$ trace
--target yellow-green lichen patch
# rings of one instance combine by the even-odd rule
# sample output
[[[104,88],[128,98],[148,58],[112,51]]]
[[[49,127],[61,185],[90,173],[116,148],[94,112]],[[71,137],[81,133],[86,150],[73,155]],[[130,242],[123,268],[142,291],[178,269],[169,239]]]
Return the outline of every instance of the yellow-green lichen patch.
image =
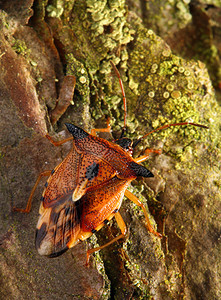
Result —
[[[156,6],[156,1],[149,1],[145,2],[147,13],[148,19],[147,21],[151,20],[151,28],[155,31],[160,31],[162,36],[166,35],[170,32],[176,31],[178,30],[177,26],[180,29],[186,26],[190,21],[192,16],[189,11],[189,4],[190,0],[179,1],[175,0],[164,1],[166,2],[159,1]]]
[[[104,263],[100,255],[100,251],[97,251],[93,253],[93,255],[94,261],[96,265],[96,268],[100,274],[101,274],[104,279],[104,284],[102,296],[102,300],[108,300],[110,297],[110,281],[107,276],[105,272],[105,268]],[[94,234],[89,238],[90,248],[95,248],[100,246],[97,239],[96,234]]]
[[[25,41],[17,38],[13,38],[12,43],[12,48],[18,55],[22,55],[29,65],[31,70],[32,70],[36,81],[40,83],[43,79],[42,78],[41,73],[38,67],[38,61],[37,63],[36,58],[37,57],[33,58],[33,54],[31,50],[32,49],[29,49]]]
[[[129,86],[133,91],[136,96],[135,98],[137,102],[136,111],[136,118],[139,123],[137,134],[144,134],[163,125],[181,122],[190,122],[195,123],[208,124],[207,111],[211,111],[208,105],[203,99],[207,94],[207,97],[214,97],[211,91],[203,89],[203,82],[208,83],[208,78],[200,72],[197,63],[191,62],[187,62],[181,58],[172,54],[169,48],[160,39],[155,36],[153,32],[150,34],[148,30],[144,29],[135,21],[135,25],[137,34],[136,38],[133,42],[133,51],[129,53],[130,64],[129,73]],[[177,148],[180,144],[182,150],[178,150],[177,154],[181,157],[181,152],[187,151],[182,146],[183,144],[187,145],[197,141],[205,141],[209,135],[206,129],[196,127],[188,126],[173,127],[155,133],[148,138],[152,140],[160,139],[166,142],[165,147],[175,146],[174,141],[176,141]]]
[[[49,17],[54,17],[58,18],[62,16],[60,15],[62,15],[64,11],[63,6],[63,1],[56,1],[56,6],[52,5],[48,5],[46,8],[46,10],[48,14]]]
[[[87,13],[89,13],[93,22],[90,27],[93,31],[92,40],[93,43],[98,36],[105,47],[111,49],[111,50],[117,46],[118,42],[122,44],[127,44],[131,39],[131,33],[129,29],[126,25],[126,20],[125,15],[126,11],[124,6],[126,1],[111,1],[108,3],[105,1],[92,1],[90,0],[86,1],[87,5]],[[102,36],[105,32],[107,36]]]
[[[164,92],[163,95],[164,98],[166,99],[170,97],[170,93],[168,92]]]
[[[89,96],[90,92],[89,85],[89,77],[86,69],[84,65],[79,61],[71,54],[70,54],[66,56],[66,58],[68,63],[67,66],[67,75],[74,75],[76,78],[76,89],[79,93],[82,98],[82,101],[86,103],[90,102],[89,101]]]
[[[84,25],[89,29],[90,33],[89,39],[92,46],[96,51],[100,49],[99,54],[96,58],[100,61],[104,58],[103,66],[101,66],[100,71],[102,73],[109,74],[111,70],[110,64],[105,65],[105,61],[112,60],[116,63],[118,63],[116,55],[112,51],[112,54],[108,54],[112,50],[116,49],[119,44],[128,44],[132,39],[133,30],[131,30],[126,20],[126,16],[125,1],[111,1],[108,3],[105,1],[95,1],[88,0],[86,3],[86,9],[84,15],[81,16],[84,20],[86,15],[88,20],[90,20],[90,22]],[[122,61],[127,60],[128,56],[126,47],[120,54]]]
[[[19,39],[14,39],[12,46],[12,49],[18,54],[20,54],[24,56],[29,56],[30,54],[30,48],[29,50],[25,42],[26,41],[23,41]]]
[[[125,5],[125,1],[93,1],[89,0],[84,2],[80,1],[76,1],[73,7],[72,14],[74,17],[67,25],[71,27],[76,37],[73,42],[74,46],[73,51],[77,54],[79,62],[80,60],[88,70],[90,89],[90,99],[91,103],[90,108],[92,116],[97,120],[107,114],[111,116],[114,109],[117,113],[113,115],[113,119],[123,119],[123,111],[119,109],[120,103],[120,97],[122,100],[122,94],[119,88],[119,82],[110,64],[110,60],[116,65],[120,64],[121,69],[127,70],[128,51],[126,46],[133,38],[134,31],[127,22],[127,15]],[[83,44],[87,44],[87,53],[81,48]],[[126,75],[122,75],[122,80],[127,81]],[[119,45],[124,45],[120,50]],[[85,80],[81,77],[81,82]],[[116,94],[117,98],[113,98]]]

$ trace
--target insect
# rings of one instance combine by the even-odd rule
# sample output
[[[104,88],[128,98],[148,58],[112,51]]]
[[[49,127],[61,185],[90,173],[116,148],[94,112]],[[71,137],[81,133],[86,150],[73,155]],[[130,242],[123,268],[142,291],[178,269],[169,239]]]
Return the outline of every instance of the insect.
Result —
[[[72,137],[56,143],[48,134],[47,138],[56,146],[60,145],[68,141],[73,139],[73,148],[64,160],[56,167],[51,171],[42,172],[39,176],[32,190],[25,209],[21,209],[15,208],[16,211],[26,212],[30,211],[32,198],[36,188],[40,180],[43,176],[49,176],[42,195],[39,212],[40,216],[37,224],[36,235],[36,247],[39,254],[51,257],[55,257],[63,253],[68,249],[73,247],[78,243],[87,239],[94,233],[101,229],[104,225],[114,217],[121,231],[119,235],[104,245],[87,251],[87,261],[88,263],[90,254],[107,246],[124,237],[126,233],[126,226],[119,212],[124,195],[143,209],[147,229],[160,238],[161,234],[154,230],[150,223],[146,209],[140,200],[127,189],[131,182],[138,177],[153,177],[153,173],[139,163],[147,160],[150,150],[146,150],[143,156],[136,158],[132,157],[133,151],[137,144],[144,138],[153,132],[172,126],[185,125],[192,125],[207,128],[206,126],[198,124],[185,122],[165,125],[146,134],[135,142],[128,138],[124,137],[126,130],[126,98],[122,81],[119,73],[113,62],[112,65],[118,77],[123,97],[124,109],[124,125],[120,139],[111,142],[96,136],[96,132],[110,132],[109,120],[106,128],[92,129],[91,135],[79,127],[72,124],[65,124]],[[155,149],[151,152],[157,152]]]

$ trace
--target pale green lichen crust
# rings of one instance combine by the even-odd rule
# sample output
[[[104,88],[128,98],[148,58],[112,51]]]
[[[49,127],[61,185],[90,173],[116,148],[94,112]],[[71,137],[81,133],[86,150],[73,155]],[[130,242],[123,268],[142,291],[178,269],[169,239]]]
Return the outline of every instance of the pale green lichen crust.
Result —
[[[164,147],[173,145],[175,139],[178,145],[180,141],[184,140],[186,145],[190,144],[194,141],[198,141],[205,142],[208,138],[218,141],[218,137],[215,129],[217,125],[215,119],[212,118],[212,114],[220,113],[220,109],[216,103],[212,86],[205,66],[200,62],[188,62],[181,58],[172,54],[170,49],[160,38],[156,36],[152,30],[145,29],[136,22],[136,38],[133,43],[134,47],[133,51],[129,55],[129,86],[133,91],[135,95],[132,101],[136,101],[136,118],[140,124],[137,131],[141,136],[152,130],[167,124],[182,122],[189,122],[198,123],[211,126],[210,131],[198,127],[188,126],[173,127],[165,130],[160,131],[150,136],[149,139],[160,139],[165,142]]]
[[[121,61],[121,67],[125,69],[127,68],[128,53],[125,46],[133,39],[134,32],[130,27],[126,20],[127,18],[127,14],[125,6],[125,1],[113,1],[109,2],[105,1],[88,1],[84,2],[75,2],[75,9],[79,11],[79,15],[74,15],[73,22],[71,19],[68,24],[71,28],[77,37],[74,43],[74,50],[77,54],[76,60],[77,58],[87,69],[90,82],[91,101],[90,110],[93,118],[96,120],[106,115],[111,115],[111,111],[116,111],[116,105],[122,100],[121,91],[117,95],[112,92],[112,83],[113,79],[110,73],[113,71],[110,62],[111,59],[116,65]],[[80,47],[86,43],[89,50],[86,56],[82,57],[84,50]],[[118,79],[114,78],[118,85],[118,91],[119,89]],[[112,123],[117,116],[113,115]],[[122,44],[121,48],[118,47]]]

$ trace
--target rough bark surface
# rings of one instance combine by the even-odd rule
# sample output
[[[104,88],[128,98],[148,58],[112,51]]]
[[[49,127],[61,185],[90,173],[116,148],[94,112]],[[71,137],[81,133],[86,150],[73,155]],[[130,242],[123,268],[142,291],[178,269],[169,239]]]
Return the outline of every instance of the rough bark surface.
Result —
[[[176,6],[160,0],[161,7],[165,7],[163,16],[156,1],[68,1],[24,1],[0,1],[0,99],[1,107],[0,140],[1,151],[0,162],[1,181],[0,222],[0,298],[11,299],[197,299],[220,299],[221,282],[220,257],[220,202],[221,198],[220,163],[220,117],[221,111],[214,94],[213,84],[219,99],[220,89],[220,37],[217,33],[220,29],[219,23],[209,22],[210,18],[217,20],[215,12],[220,11],[215,2],[212,15],[209,6],[191,3],[190,9],[187,4],[181,9],[181,1],[176,1]],[[130,232],[124,242],[119,242],[95,254],[91,259],[89,268],[85,266],[87,247],[103,244],[118,234],[119,230],[114,222],[103,228],[88,241],[78,245],[58,258],[50,259],[38,255],[34,247],[34,239],[39,204],[44,182],[40,183],[36,191],[30,214],[23,214],[11,211],[13,207],[25,207],[31,189],[40,172],[52,169],[61,162],[72,146],[68,143],[56,148],[43,136],[48,132],[58,140],[68,136],[64,128],[64,123],[69,122],[88,130],[105,126],[105,117],[110,115],[114,138],[118,137],[123,124],[123,112],[122,97],[118,80],[111,68],[110,59],[117,65],[124,83],[128,106],[128,136],[135,139],[164,124],[188,121],[208,125],[209,129],[188,126],[176,127],[157,132],[144,141],[135,155],[140,155],[146,147],[162,150],[162,155],[152,155],[147,164],[155,178],[135,181],[129,189],[148,206],[152,222],[164,236],[161,241],[145,229],[143,212],[132,204],[125,200],[120,211]],[[50,120],[58,100],[67,109],[53,127]],[[175,54],[159,35],[163,37],[176,51],[188,57],[197,57],[205,62],[186,60]],[[77,78],[73,97],[73,87],[61,83],[68,82],[67,78]],[[210,50],[206,56],[202,50],[207,33],[206,48]],[[195,30],[200,24],[203,19],[202,33]],[[181,10],[189,14],[181,18]],[[213,85],[210,80],[206,66],[209,70]],[[192,48],[184,40],[194,44]],[[201,38],[199,46],[194,43]],[[180,27],[176,30],[176,19]],[[105,138],[113,138],[105,134]]]

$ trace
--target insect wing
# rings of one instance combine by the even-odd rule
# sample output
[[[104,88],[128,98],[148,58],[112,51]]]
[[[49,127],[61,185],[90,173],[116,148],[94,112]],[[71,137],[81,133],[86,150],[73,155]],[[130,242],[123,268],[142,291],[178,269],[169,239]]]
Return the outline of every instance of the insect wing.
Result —
[[[95,187],[101,184],[101,183],[111,179],[112,178],[116,175],[116,171],[112,166],[95,155],[90,153],[85,152],[82,156],[81,159],[79,171],[78,176],[78,181],[77,188],[78,190],[83,189],[82,193],[78,192],[77,195],[73,199],[75,202],[81,196],[82,196],[87,192],[88,188]]]
[[[37,226],[35,243],[38,251],[40,255],[45,255],[50,257],[54,257],[60,255],[68,249],[67,245],[70,241],[73,245],[78,243],[77,237],[80,230],[80,226],[81,206],[79,201],[75,202],[72,201],[72,193],[64,195],[60,200],[61,201],[45,209],[42,202],[40,209],[40,215]]]
[[[80,230],[80,207],[78,201],[72,201],[73,192],[77,189],[79,178],[79,169],[81,161],[81,155],[74,150],[67,155],[67,156],[52,172],[51,176],[48,178],[42,197],[42,202],[39,211],[40,216],[37,224],[35,244],[39,254],[52,257],[60,255],[68,249],[67,245],[68,242],[77,243],[77,236]]]
[[[68,194],[74,191],[78,184],[79,178],[78,174],[81,160],[81,156],[75,151],[71,151],[63,161],[63,162],[56,167],[52,172],[51,176],[49,177],[45,186],[45,189],[42,196],[43,196],[42,200],[45,208],[49,207],[54,206],[54,204],[63,200],[64,195]]]

